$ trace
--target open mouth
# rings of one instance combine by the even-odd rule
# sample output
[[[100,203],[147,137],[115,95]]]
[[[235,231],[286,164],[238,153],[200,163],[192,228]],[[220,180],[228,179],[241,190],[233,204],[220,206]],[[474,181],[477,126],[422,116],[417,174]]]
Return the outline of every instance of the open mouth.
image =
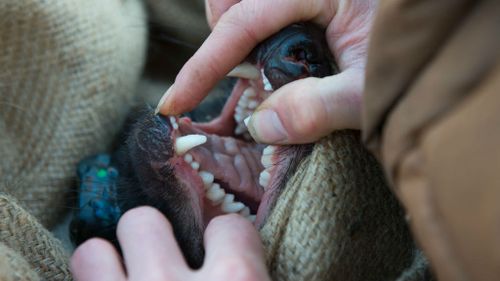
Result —
[[[273,88],[263,71],[255,66],[245,63],[228,74],[239,78],[220,115],[209,123],[194,123],[187,117],[178,118],[171,116],[166,119],[170,126],[175,156],[168,161],[175,169],[174,174],[190,189],[194,206],[199,206],[205,227],[213,217],[228,213],[238,213],[258,225],[263,221],[266,216],[269,205],[277,194],[276,185],[279,170],[285,168],[280,166],[286,165],[286,155],[280,155],[278,146],[267,146],[253,142],[244,123],[244,119],[251,115],[262,102],[272,94]]]
[[[255,49],[246,62],[227,74],[238,79],[220,114],[210,121],[202,123],[187,117],[161,116],[147,110],[130,128],[125,146],[120,149],[119,158],[124,160],[119,164],[120,178],[118,185],[120,208],[123,212],[138,205],[151,205],[160,210],[171,222],[177,239],[189,263],[195,268],[201,265],[203,258],[203,232],[211,219],[222,214],[233,213],[239,214],[253,222],[256,227],[261,227],[270,213],[280,193],[302,160],[312,149],[312,145],[267,146],[254,142],[250,136],[244,122],[273,91],[292,81],[310,76],[321,77],[333,74],[336,69],[325,41],[323,31],[314,25],[301,23],[289,26],[262,43]],[[133,198],[133,200],[120,200],[120,198]]]

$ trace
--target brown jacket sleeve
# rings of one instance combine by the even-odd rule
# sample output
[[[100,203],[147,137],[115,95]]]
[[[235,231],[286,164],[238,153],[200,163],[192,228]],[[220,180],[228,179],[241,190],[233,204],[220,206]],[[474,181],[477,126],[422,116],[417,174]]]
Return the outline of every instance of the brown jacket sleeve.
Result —
[[[363,125],[365,143],[381,160],[394,190],[408,211],[414,233],[428,256],[440,280],[499,280],[500,276],[500,151],[500,24],[500,1],[449,0],[441,1],[394,0],[381,1],[372,36],[368,60]]]

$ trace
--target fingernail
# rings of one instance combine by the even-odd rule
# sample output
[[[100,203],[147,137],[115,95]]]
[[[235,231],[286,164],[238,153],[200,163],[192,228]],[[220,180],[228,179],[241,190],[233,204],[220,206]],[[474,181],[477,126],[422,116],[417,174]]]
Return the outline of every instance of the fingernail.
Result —
[[[172,89],[173,85],[174,84],[172,84],[163,95],[160,100],[155,110],[155,114],[157,114],[159,113],[160,109],[163,105],[168,97],[171,89]]]
[[[262,109],[264,110],[256,111],[251,117],[247,117],[244,121],[250,132],[250,133],[255,140],[259,142],[270,143],[281,143],[287,140],[287,133],[278,115],[275,111],[268,109]]]

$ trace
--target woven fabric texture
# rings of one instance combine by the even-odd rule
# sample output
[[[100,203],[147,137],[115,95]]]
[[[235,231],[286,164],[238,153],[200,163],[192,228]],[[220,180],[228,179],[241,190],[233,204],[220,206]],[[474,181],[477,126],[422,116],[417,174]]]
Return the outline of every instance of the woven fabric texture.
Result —
[[[0,194],[0,264],[5,266],[11,270],[0,272],[0,276],[6,275],[6,279],[13,278],[12,280],[38,280],[38,276],[42,280],[72,280],[68,268],[68,261],[69,253],[66,252],[59,240],[55,239],[51,233],[17,203],[15,199],[4,194]],[[13,277],[19,276],[19,279]]]
[[[50,226],[68,209],[66,200],[72,181],[77,161],[90,154],[102,151],[108,146],[113,135],[120,129],[120,125],[133,101],[133,97],[144,59],[146,36],[145,16],[141,2],[134,0],[121,1],[79,0],[55,1],[8,0],[0,3],[0,191],[13,195],[46,226]]]
[[[310,157],[302,164],[281,195],[271,216],[261,230],[269,266],[273,280],[394,280],[412,263],[414,247],[407,229],[401,209],[385,183],[379,165],[360,144],[358,133],[346,131],[336,133],[318,143]]]

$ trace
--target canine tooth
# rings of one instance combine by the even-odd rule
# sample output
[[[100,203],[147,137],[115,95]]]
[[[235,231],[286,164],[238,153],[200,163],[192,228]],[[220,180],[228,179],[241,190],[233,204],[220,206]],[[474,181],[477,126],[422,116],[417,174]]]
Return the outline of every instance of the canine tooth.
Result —
[[[250,215],[245,218],[249,219],[251,222],[255,222],[256,218],[256,215]]]
[[[264,84],[264,90],[269,91],[273,91],[272,85],[271,85],[269,81],[265,81]]]
[[[264,73],[264,69],[261,69],[261,72],[263,84],[264,86],[264,90],[268,91],[272,91],[273,89],[271,84],[268,79]]]
[[[197,162],[195,161],[194,160],[191,164],[192,169],[197,170],[200,168],[200,164]]]
[[[269,183],[270,177],[270,173],[266,170],[265,170],[261,172],[259,178],[259,183],[262,187],[267,188]]]
[[[272,158],[272,154],[263,154],[261,158],[261,162],[265,169],[266,169],[272,166],[273,165]]]
[[[184,158],[185,162],[189,163],[190,164],[193,160],[193,158],[191,154],[187,153],[188,154],[185,154]]]
[[[270,146],[265,147],[263,151],[263,155],[271,155],[275,152],[276,148],[276,146],[268,145]]]
[[[239,213],[241,215],[245,217],[249,216],[250,214],[250,210],[249,208],[245,206]]]
[[[258,78],[260,74],[258,68],[257,68],[251,64],[246,62],[237,66],[226,75],[227,76],[231,77],[235,77],[253,80]]]
[[[206,196],[211,202],[212,200],[213,205],[217,205],[221,203],[225,198],[225,194],[226,195],[224,191],[220,186],[220,185],[215,183],[207,190],[206,195]]]
[[[257,96],[256,95],[256,90],[251,87],[248,88],[244,90],[242,95],[245,97],[249,98]]]
[[[203,135],[193,134],[190,135],[182,136],[176,139],[174,148],[177,155],[182,155],[184,154],[191,149],[199,145],[203,144],[207,141],[207,137]]]
[[[211,187],[212,184],[214,180],[214,176],[212,173],[205,171],[200,171],[198,173],[202,180],[206,189],[210,187]]]
[[[235,202],[229,203],[223,202],[221,207],[222,211],[226,212],[227,213],[235,213],[241,211],[245,206],[243,203],[239,202]]]
[[[252,109],[258,108],[256,107],[260,104],[258,102],[254,100],[250,100],[247,105],[247,108]]]

